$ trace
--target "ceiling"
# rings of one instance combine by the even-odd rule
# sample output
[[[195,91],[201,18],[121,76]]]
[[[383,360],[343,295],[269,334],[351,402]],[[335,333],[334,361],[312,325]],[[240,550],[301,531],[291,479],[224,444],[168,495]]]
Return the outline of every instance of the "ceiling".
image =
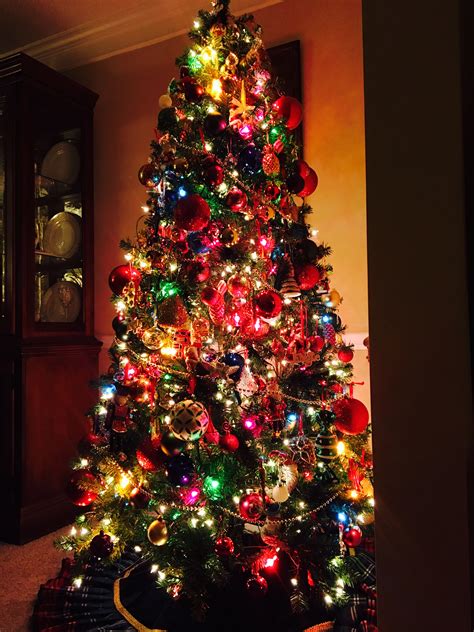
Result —
[[[62,70],[75,67],[166,40],[188,31],[199,8],[211,7],[207,0],[111,0],[1,0],[0,43],[0,57],[22,50],[54,68]],[[233,0],[232,11],[237,14],[279,3],[284,0]]]

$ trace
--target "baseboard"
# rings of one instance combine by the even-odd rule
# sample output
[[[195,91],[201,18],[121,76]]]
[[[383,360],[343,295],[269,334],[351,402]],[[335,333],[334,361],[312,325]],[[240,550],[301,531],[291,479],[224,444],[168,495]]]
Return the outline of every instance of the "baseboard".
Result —
[[[24,544],[32,540],[48,534],[73,521],[77,511],[65,494],[63,493],[54,497],[20,508],[17,514],[18,520],[15,520],[15,516],[11,516],[12,520],[6,530],[0,534],[0,537],[5,541],[14,544]]]

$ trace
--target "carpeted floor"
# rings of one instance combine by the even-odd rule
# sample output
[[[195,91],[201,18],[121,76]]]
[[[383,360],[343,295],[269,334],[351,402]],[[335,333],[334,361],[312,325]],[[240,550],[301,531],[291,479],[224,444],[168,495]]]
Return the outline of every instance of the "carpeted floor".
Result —
[[[68,531],[67,527],[22,546],[0,543],[0,632],[29,632],[29,621],[37,592],[41,583],[57,575],[61,561],[66,555],[64,551],[57,551],[52,542],[60,535]]]

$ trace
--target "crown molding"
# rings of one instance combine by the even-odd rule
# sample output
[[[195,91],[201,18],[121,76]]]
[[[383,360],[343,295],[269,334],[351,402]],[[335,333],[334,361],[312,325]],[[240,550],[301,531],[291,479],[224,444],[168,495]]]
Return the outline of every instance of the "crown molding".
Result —
[[[154,0],[142,0],[135,3],[131,9],[127,9],[106,18],[90,21],[2,54],[4,56],[22,52],[57,70],[67,70],[159,43],[187,33],[191,26],[193,17],[202,6],[204,0],[178,0],[158,3]],[[283,2],[285,0],[233,0],[233,10],[236,15],[257,10]]]

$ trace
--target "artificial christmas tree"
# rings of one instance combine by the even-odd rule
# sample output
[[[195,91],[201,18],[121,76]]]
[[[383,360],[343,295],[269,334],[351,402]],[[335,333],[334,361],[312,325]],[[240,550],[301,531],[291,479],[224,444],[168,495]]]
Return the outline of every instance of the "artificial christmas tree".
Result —
[[[311,209],[304,199],[318,188],[317,173],[301,158],[292,134],[304,116],[300,102],[277,91],[263,46],[260,29],[250,16],[232,17],[224,0],[208,12],[201,11],[191,32],[192,45],[178,61],[179,73],[160,100],[157,129],[149,161],[138,170],[147,194],[145,221],[135,240],[122,242],[127,263],[112,270],[109,281],[117,314],[113,324],[116,335],[109,374],[101,379],[100,399],[91,416],[93,427],[85,442],[70,484],[72,501],[86,507],[71,535],[60,540],[65,549],[75,551],[75,576],[107,563],[116,565],[125,551],[135,549],[163,600],[186,605],[200,629],[213,630],[220,596],[229,603],[230,589],[237,607],[257,603],[260,616],[247,611],[245,625],[227,622],[228,629],[262,629],[261,613],[267,608],[283,614],[279,624],[272,622],[272,629],[297,630],[308,624],[331,620],[348,603],[361,578],[369,582],[373,568],[364,576],[372,534],[373,499],[368,438],[368,412],[352,394],[352,350],[344,343],[342,322],[336,312],[341,296],[330,285],[329,247],[315,241],[307,221]],[[334,627],[342,631],[354,623],[345,620]],[[180,630],[170,619],[160,625]]]

